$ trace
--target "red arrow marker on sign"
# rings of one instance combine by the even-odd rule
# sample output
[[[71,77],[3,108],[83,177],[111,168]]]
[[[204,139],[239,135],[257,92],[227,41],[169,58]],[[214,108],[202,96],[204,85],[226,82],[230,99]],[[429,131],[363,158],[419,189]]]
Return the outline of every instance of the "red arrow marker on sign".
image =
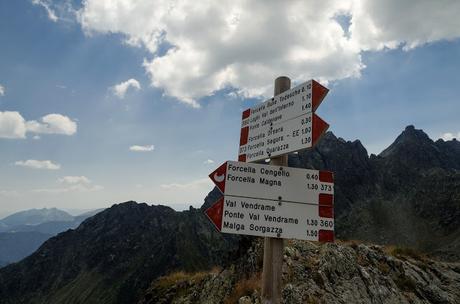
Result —
[[[209,175],[209,176],[222,193],[223,195],[225,192],[225,183],[227,168],[227,162],[226,162],[223,164]]]
[[[314,147],[319,140],[329,127],[329,124],[327,123],[314,113],[313,112],[312,121],[312,147]]]
[[[329,90],[325,87],[320,84],[314,80],[312,80],[312,105],[313,111],[317,111],[316,110],[323,100],[327,94]]]
[[[216,203],[205,211],[206,214],[212,223],[214,224],[218,231],[221,231],[222,227],[223,209],[224,201],[224,197],[221,197]]]

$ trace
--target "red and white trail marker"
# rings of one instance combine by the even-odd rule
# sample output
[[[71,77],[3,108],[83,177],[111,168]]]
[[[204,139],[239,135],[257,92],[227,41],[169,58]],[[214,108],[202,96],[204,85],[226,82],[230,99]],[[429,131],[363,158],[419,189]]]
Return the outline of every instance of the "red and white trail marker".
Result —
[[[286,167],[257,164],[231,161],[227,161],[209,175],[211,179],[223,194],[232,196],[253,198],[286,202],[295,202],[300,203],[333,206],[334,185],[333,172],[325,171]]]
[[[276,96],[253,108],[245,110],[242,115],[242,120],[240,138],[239,155],[238,160],[247,162],[253,162],[286,154],[314,147],[320,138],[330,126],[314,113],[325,97],[329,90],[314,80],[310,80],[294,88],[284,92]]]
[[[275,201],[257,199],[253,198],[237,197],[225,195],[221,198],[211,207],[206,210],[206,214],[218,231],[225,233],[248,235],[265,237],[290,238],[313,241],[328,242],[334,242],[334,219],[333,206],[327,206],[293,203],[279,203]]]

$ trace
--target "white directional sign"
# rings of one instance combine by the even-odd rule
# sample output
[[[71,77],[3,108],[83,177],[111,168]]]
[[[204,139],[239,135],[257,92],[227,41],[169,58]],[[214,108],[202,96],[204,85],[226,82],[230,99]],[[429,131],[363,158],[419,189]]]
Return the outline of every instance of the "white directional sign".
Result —
[[[328,93],[328,89],[323,86],[314,80],[310,80],[282,93],[277,95],[254,107],[243,111],[241,128],[248,127],[252,130],[254,130],[268,126],[272,123],[280,123],[310,112],[314,112]]]
[[[280,201],[285,202],[294,202],[321,205],[333,205],[333,197],[334,191],[333,176],[332,172],[297,168],[274,166],[232,161],[227,161],[214,171],[209,176],[220,190],[223,194],[227,195]]]
[[[313,112],[309,112],[296,118],[280,123],[275,123],[252,129],[248,126],[241,129],[239,153],[238,161],[252,162],[269,158],[304,149],[313,147],[325,132],[329,126]]]
[[[294,88],[277,95],[261,104],[249,109],[245,110],[242,115],[239,155],[237,160],[248,162],[253,162],[313,147],[316,143],[321,135],[326,131],[329,125],[316,115],[314,112],[328,93],[328,89],[312,79]]]
[[[226,233],[249,235],[266,237],[289,238],[304,240],[327,242],[332,242],[334,239],[334,220],[333,207],[307,204],[293,203],[279,203],[275,201],[241,197],[235,197],[226,195],[205,211],[208,217],[219,231]]]

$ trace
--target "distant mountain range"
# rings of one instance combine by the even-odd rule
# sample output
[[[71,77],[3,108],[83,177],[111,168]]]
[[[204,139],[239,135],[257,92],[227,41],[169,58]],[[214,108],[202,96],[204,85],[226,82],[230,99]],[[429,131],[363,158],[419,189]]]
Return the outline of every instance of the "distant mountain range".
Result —
[[[115,205],[84,221],[77,229],[64,232],[48,240],[34,253],[20,262],[0,269],[0,299],[7,303],[137,303],[151,282],[162,275],[178,270],[195,271],[209,269],[215,265],[224,266],[239,258],[252,243],[253,238],[222,234],[218,233],[203,214],[203,210],[212,205],[221,194],[216,188],[207,195],[200,211],[191,207],[189,211],[177,212],[168,207],[147,205],[131,202]],[[387,149],[379,155],[368,155],[366,150],[358,140],[352,142],[343,140],[328,132],[314,149],[289,156],[289,165],[294,167],[334,170],[335,178],[335,213],[337,237],[343,239],[357,239],[380,244],[395,244],[412,247],[443,259],[460,260],[460,143],[455,140],[434,142],[421,130],[408,126]],[[412,282],[402,281],[403,287]],[[404,274],[405,268],[397,269]]]
[[[13,227],[23,225],[36,225],[47,222],[62,221],[62,222],[69,221],[73,221],[74,217],[64,211],[54,208],[45,208],[41,209],[32,209],[15,213],[4,218],[0,220],[0,226],[7,227]]]
[[[16,262],[31,254],[45,241],[51,237],[61,232],[71,229],[75,229],[85,219],[92,216],[101,210],[91,211],[77,216],[73,216],[64,211],[54,208],[49,209],[45,208],[41,209],[34,209],[18,212],[6,217],[0,221],[0,268],[10,263]]]

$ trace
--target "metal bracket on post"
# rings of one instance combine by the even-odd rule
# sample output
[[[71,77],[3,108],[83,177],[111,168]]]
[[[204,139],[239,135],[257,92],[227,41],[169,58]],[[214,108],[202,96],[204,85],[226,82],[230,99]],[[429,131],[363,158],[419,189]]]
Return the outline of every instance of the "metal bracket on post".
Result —
[[[284,240],[280,238],[269,238],[267,236],[264,240],[264,256],[263,263],[262,286],[262,304],[281,304],[282,280],[282,270],[284,251]],[[288,77],[282,76],[275,79],[274,96],[275,96],[291,88],[291,81]],[[288,154],[270,159],[270,165],[283,166],[288,166]]]

